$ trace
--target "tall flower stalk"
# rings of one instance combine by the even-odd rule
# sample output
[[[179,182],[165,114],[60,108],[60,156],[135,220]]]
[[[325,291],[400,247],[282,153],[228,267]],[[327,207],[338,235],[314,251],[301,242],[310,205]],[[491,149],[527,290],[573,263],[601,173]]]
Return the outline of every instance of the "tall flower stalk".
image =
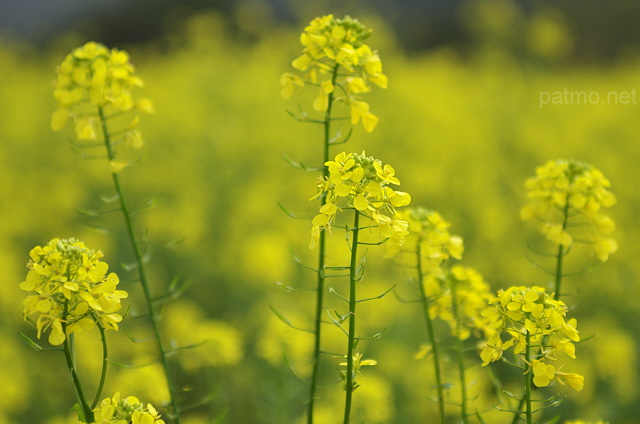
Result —
[[[451,258],[461,260],[464,247],[462,238],[451,234],[449,230],[450,225],[438,212],[421,207],[411,207],[400,214],[409,224],[409,233],[403,246],[392,253],[402,261],[408,254],[409,266],[416,269],[421,304],[425,319],[430,352],[432,357],[437,390],[439,419],[442,424],[446,421],[444,383],[442,379],[441,360],[441,352],[437,337],[434,331],[433,320],[439,318],[447,323],[455,340],[456,360],[458,368],[461,402],[461,420],[467,422],[468,412],[464,341],[474,334],[480,336],[483,332],[484,319],[480,314],[491,299],[489,287],[478,272],[472,269],[458,265],[450,266],[448,262]]]
[[[431,356],[432,357],[437,394],[439,419],[441,424],[445,424],[445,402],[444,383],[442,379],[440,348],[434,329],[432,313],[432,303],[440,294],[432,289],[434,285],[427,286],[434,276],[443,274],[443,267],[449,258],[461,259],[464,248],[462,238],[450,234],[449,229],[450,225],[438,212],[421,207],[412,207],[400,214],[409,223],[409,234],[401,251],[390,253],[397,254],[408,254],[410,263],[415,267],[421,306],[424,315]]]
[[[519,286],[499,291],[496,299],[492,301],[492,305],[483,312],[488,321],[488,328],[491,334],[480,355],[483,361],[483,366],[500,359],[505,351],[512,351],[516,359],[515,363],[509,363],[523,370],[525,392],[523,398],[523,406],[516,411],[517,416],[523,407],[527,424],[533,424],[533,413],[545,409],[551,405],[542,406],[534,411],[532,407],[533,402],[546,402],[533,399],[533,386],[545,387],[555,380],[562,384],[568,384],[578,392],[584,388],[584,377],[578,374],[563,372],[550,363],[559,358],[559,354],[575,359],[575,343],[580,341],[576,319],[565,320],[568,309],[562,301],[556,300],[541,287],[523,287]]]
[[[617,242],[608,235],[615,229],[615,222],[603,212],[603,208],[612,207],[616,202],[616,198],[609,189],[610,183],[601,171],[583,161],[558,159],[549,161],[536,169],[536,176],[526,180],[529,202],[521,209],[521,219],[532,222],[551,244],[554,250],[555,266],[551,273],[554,277],[554,299],[559,300],[563,294],[562,290],[564,259],[573,248],[583,245],[591,255],[595,255],[601,262],[606,262],[612,254],[617,251]]]
[[[416,250],[416,264],[417,280],[419,287],[420,295],[427,331],[427,337],[429,341],[431,350],[438,401],[438,411],[441,424],[445,424],[445,407],[444,386],[442,378],[440,355],[440,351],[434,329],[433,323],[430,312],[430,299],[426,292],[424,284],[424,272],[422,268],[422,249],[419,243]]]
[[[35,323],[38,340],[44,332],[49,332],[48,340],[51,345],[63,347],[54,349],[63,351],[66,363],[73,385],[78,407],[79,418],[84,422],[94,423],[93,411],[101,395],[106,377],[108,357],[105,329],[117,330],[122,317],[118,312],[121,308],[120,299],[128,297],[127,292],[117,289],[119,279],[115,273],[107,274],[108,264],[100,260],[103,256],[101,252],[87,248],[82,242],[74,239],[52,239],[45,247],[37,246],[30,251],[29,271],[25,280],[20,284],[20,288],[29,293],[24,302],[24,317]],[[75,359],[75,350],[73,340],[75,333],[92,330],[97,327],[100,333],[103,350],[102,368],[93,403],[87,398],[78,374]],[[27,337],[30,344],[39,350],[43,350],[38,344]]]
[[[349,108],[351,125],[361,122],[366,132],[372,132],[379,119],[369,111],[369,105],[363,101],[360,95],[369,91],[372,83],[385,89],[387,85],[387,78],[382,72],[382,66],[379,55],[363,42],[370,36],[371,31],[355,19],[348,16],[338,20],[329,14],[312,20],[302,33],[300,39],[304,48],[302,54],[292,62],[292,66],[303,74],[284,73],[281,78],[282,94],[283,98],[289,98],[306,86],[317,87],[318,93],[313,103],[313,108],[319,112],[324,112],[322,120],[311,119],[306,116],[295,118],[301,121],[323,125],[322,164],[327,162],[331,159],[330,146],[347,142],[351,135],[351,131],[343,138],[333,132],[332,123],[343,118],[333,116],[334,105],[338,103]],[[317,265],[316,298],[314,326],[313,330],[314,336],[313,361],[307,412],[307,423],[313,423],[314,409],[319,376],[322,338],[322,316],[324,308],[326,261],[326,238],[324,233],[317,238],[319,248]],[[320,194],[319,199],[321,209],[326,205],[326,194]],[[327,167],[322,166],[322,178],[326,178],[330,175]]]
[[[433,362],[438,398],[438,408],[440,423],[446,423],[444,385],[442,378],[440,346],[433,327],[433,321],[438,318],[448,324],[454,339],[455,360],[457,364],[460,395],[460,415],[462,423],[467,423],[470,415],[468,402],[465,358],[466,354],[465,343],[472,335],[479,338],[485,335],[486,320],[481,314],[493,298],[489,286],[475,269],[456,264],[452,265],[448,262],[451,258],[461,260],[464,247],[462,238],[451,234],[449,230],[450,224],[436,211],[420,207],[411,207],[399,215],[409,223],[408,233],[404,245],[389,252],[402,261],[408,257],[410,267],[414,267],[417,272],[421,306],[424,312],[430,351]]]
[[[345,332],[347,339],[346,363],[341,364],[347,368],[340,374],[344,384],[345,393],[344,424],[348,424],[351,419],[353,392],[359,385],[355,379],[362,366],[376,364],[370,360],[362,360],[362,354],[355,351],[358,340],[356,322],[357,315],[356,306],[362,300],[357,297],[357,283],[363,278],[363,270],[359,265],[358,246],[363,245],[377,245],[386,243],[396,249],[403,245],[407,233],[407,222],[397,217],[396,208],[408,205],[412,197],[407,193],[394,190],[389,185],[399,185],[400,181],[395,176],[395,170],[389,165],[384,165],[378,160],[365,154],[348,154],[344,152],[337,155],[334,160],[325,163],[329,171],[329,176],[318,180],[318,192],[314,198],[325,194],[326,201],[312,221],[312,234],[311,247],[318,246],[321,235],[331,230],[339,212],[344,209],[354,210],[353,227],[346,230],[350,233],[349,296],[338,296],[348,304],[349,311],[333,322]],[[361,229],[371,229],[374,240],[365,242],[360,239]],[[348,320],[348,330],[343,329],[341,323]],[[362,219],[368,220],[363,226]]]
[[[462,423],[467,423],[470,412],[465,360],[467,349],[464,343],[472,337],[481,338],[487,334],[487,321],[482,314],[494,297],[491,292],[489,284],[485,281],[481,274],[473,268],[456,264],[449,268],[444,269],[441,275],[432,275],[428,280],[429,292],[439,294],[432,304],[429,312],[433,316],[445,321],[449,326],[454,340],[455,360],[457,364],[460,399],[460,415]]]
[[[562,285],[565,274],[564,270],[565,258],[576,245],[584,245],[591,255],[595,255],[601,262],[606,262],[612,254],[618,250],[617,242],[608,236],[615,228],[615,223],[611,218],[602,212],[602,208],[612,207],[616,202],[616,198],[609,189],[610,183],[601,171],[586,163],[576,160],[557,159],[548,161],[543,165],[536,168],[536,175],[528,179],[525,184],[529,201],[521,210],[521,219],[532,222],[552,246],[554,253],[541,255],[553,257],[555,261],[553,269],[546,271],[554,277],[554,289],[551,297],[559,301],[563,294]],[[517,423],[525,400],[523,396],[514,416],[513,424]]]
[[[161,337],[158,315],[145,270],[145,260],[137,237],[132,218],[132,210],[122,190],[120,179],[120,173],[135,162],[123,160],[118,157],[118,149],[129,147],[136,149],[142,145],[142,137],[136,128],[139,121],[138,112],[153,112],[153,107],[150,101],[146,99],[136,100],[132,93],[133,89],[142,85],[142,80],[137,76],[126,52],[115,49],[109,49],[102,45],[94,42],[90,42],[68,54],[57,70],[58,76],[55,87],[54,94],[59,106],[53,115],[51,125],[54,130],[62,129],[70,118],[74,122],[76,136],[80,146],[95,146],[95,143],[102,143],[105,149],[116,197],[125,222],[126,230],[134,255],[138,277],[144,296],[149,318],[159,354],[159,359],[166,377],[171,399],[171,416],[176,424],[180,424],[180,410],[177,399],[177,389],[168,359],[168,351]]]
[[[354,219],[352,232],[351,253],[349,272],[349,297],[348,330],[348,340],[346,360],[345,387],[346,392],[344,414],[344,424],[350,422],[352,400],[355,387],[354,362],[354,355],[356,336],[356,324],[357,288],[358,276],[357,274],[359,233],[360,212],[356,209],[354,212]]]

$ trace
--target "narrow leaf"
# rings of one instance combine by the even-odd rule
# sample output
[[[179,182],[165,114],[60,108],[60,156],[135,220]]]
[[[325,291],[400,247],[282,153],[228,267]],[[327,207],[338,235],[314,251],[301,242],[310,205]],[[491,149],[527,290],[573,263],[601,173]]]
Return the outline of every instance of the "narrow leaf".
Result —
[[[294,329],[312,334],[314,334],[314,332],[310,330],[301,328],[294,325],[285,317],[274,308],[273,306],[269,305],[270,308],[275,315],[284,323],[290,327]]]
[[[46,349],[42,347],[36,342],[26,335],[21,331],[19,333],[27,344],[32,348],[37,351],[42,351]]]

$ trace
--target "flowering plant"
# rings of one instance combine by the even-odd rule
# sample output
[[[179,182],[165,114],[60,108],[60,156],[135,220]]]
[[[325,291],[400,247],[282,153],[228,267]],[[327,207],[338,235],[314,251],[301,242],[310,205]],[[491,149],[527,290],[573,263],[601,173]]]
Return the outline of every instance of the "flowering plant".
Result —
[[[335,19],[332,14],[313,19],[300,36],[300,42],[304,47],[302,55],[292,61],[292,67],[303,73],[302,76],[288,72],[281,75],[282,96],[287,99],[296,93],[307,84],[317,86],[318,92],[313,104],[314,109],[318,111],[327,111],[331,102],[330,93],[339,93],[333,98],[349,107],[351,123],[355,125],[361,121],[364,128],[367,132],[373,131],[378,122],[378,117],[371,113],[369,104],[362,100],[360,95],[371,91],[371,83],[385,89],[388,83],[388,78],[382,71],[382,63],[377,52],[364,43],[372,31],[368,29],[357,20],[347,16],[341,19]]]
[[[100,406],[94,412],[97,424],[165,424],[152,404],[143,405],[135,396],[129,396],[125,398],[121,398],[120,392],[116,392],[112,398],[107,398],[101,401]]]
[[[321,231],[330,229],[338,211],[343,207],[353,208],[370,219],[375,226],[379,228],[382,236],[389,239],[389,244],[396,246],[401,246],[407,233],[408,223],[397,217],[395,208],[408,205],[412,197],[407,193],[394,190],[389,185],[399,185],[400,181],[395,176],[394,168],[372,157],[367,157],[365,153],[359,154],[343,152],[337,155],[334,161],[329,161],[325,163],[329,170],[329,177],[320,177],[318,185],[318,192],[312,199],[316,198],[322,194],[326,194],[326,201],[312,221],[312,238],[310,244],[310,249],[317,246]]]
[[[528,190],[529,203],[521,209],[522,220],[533,221],[546,238],[563,249],[568,249],[576,243],[585,243],[601,262],[606,262],[611,254],[617,251],[618,246],[615,240],[607,236],[615,229],[615,222],[601,210],[613,206],[616,202],[616,196],[609,190],[610,182],[601,171],[580,160],[551,160],[536,169],[536,176],[528,179],[525,186]]]
[[[50,330],[48,341],[53,345],[61,345],[68,335],[74,332],[92,329],[97,323],[107,329],[118,330],[118,324],[123,318],[117,312],[121,309],[120,299],[128,297],[127,292],[116,288],[120,280],[115,273],[107,274],[108,264],[100,260],[103,256],[102,252],[89,249],[81,242],[74,239],[52,239],[45,247],[37,246],[31,250],[26,280],[20,283],[20,288],[30,293],[24,301],[24,318],[35,316],[38,339],[45,331]]]

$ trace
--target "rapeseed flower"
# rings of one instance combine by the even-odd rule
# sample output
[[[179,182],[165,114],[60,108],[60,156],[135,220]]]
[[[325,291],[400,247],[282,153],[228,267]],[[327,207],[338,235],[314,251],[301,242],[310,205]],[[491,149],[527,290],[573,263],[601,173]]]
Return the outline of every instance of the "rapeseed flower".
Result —
[[[393,190],[388,184],[398,185],[400,181],[395,177],[395,172],[390,165],[384,165],[378,160],[372,157],[367,157],[365,153],[359,154],[342,152],[336,156],[334,161],[329,161],[324,164],[328,167],[329,177],[319,177],[318,192],[312,199],[316,198],[325,193],[326,201],[312,221],[312,239],[310,243],[310,248],[315,248],[318,243],[320,232],[324,230],[329,230],[338,213],[343,207],[354,208],[372,221],[373,226],[379,228],[381,236],[386,239],[388,243],[399,246],[404,243],[404,238],[408,233],[408,223],[397,216],[396,208],[408,205],[412,197],[407,193]]]
[[[388,83],[388,78],[382,71],[382,63],[376,51],[363,42],[371,35],[372,31],[368,29],[357,20],[347,16],[341,19],[335,19],[332,14],[313,19],[300,35],[300,41],[303,46],[303,54],[291,62],[294,69],[302,73],[302,76],[287,72],[280,79],[282,89],[281,93],[284,98],[289,98],[298,92],[306,85],[317,86],[318,90],[313,106],[316,111],[326,111],[329,105],[329,94],[334,92],[334,99],[346,105],[350,111],[351,124],[355,125],[361,122],[367,132],[373,131],[379,119],[371,112],[368,104],[359,95],[369,92],[372,84],[385,89]]]
[[[74,239],[59,239],[55,238],[43,247],[37,246],[30,251],[29,271],[25,280],[18,286],[29,293],[24,302],[24,318],[34,316],[38,339],[45,331],[50,330],[48,341],[53,345],[61,345],[65,340],[67,335],[84,330],[91,330],[96,323],[107,329],[118,330],[118,324],[123,318],[117,312],[121,309],[120,299],[128,297],[127,291],[117,290],[119,279],[115,273],[107,274],[108,264],[100,260],[103,256],[102,252],[89,249],[81,242]]]
[[[489,285],[483,278],[481,274],[472,268],[460,265],[456,265],[438,274],[428,274],[425,280],[425,287],[427,295],[434,298],[429,311],[432,318],[440,318],[450,326],[452,334],[462,340],[468,339],[473,332],[478,337],[485,331],[487,320],[482,314],[490,302],[494,298]]]
[[[143,86],[143,82],[138,76],[126,50],[110,49],[99,43],[89,42],[67,55],[57,69],[57,77],[54,87],[54,97],[58,105],[51,118],[51,128],[56,131],[63,129],[70,118],[74,123],[77,140],[100,140],[102,120],[128,113],[127,120],[120,129],[124,133],[124,137],[134,148],[141,144],[141,136],[135,129],[138,123],[137,111],[153,113],[153,105],[149,99],[135,99],[132,89]]]
[[[511,349],[516,355],[522,355],[529,348],[536,346],[535,355],[527,366],[527,372],[533,372],[533,383],[539,387],[546,387],[555,378],[562,384],[567,383],[576,390],[583,390],[584,378],[578,374],[561,372],[548,362],[558,359],[558,353],[564,353],[567,357],[575,358],[575,347],[573,343],[580,341],[576,319],[565,320],[567,308],[562,301],[556,300],[541,287],[533,287],[512,287],[506,290],[500,290],[497,296],[482,314],[488,320],[487,327],[489,338],[480,355],[484,366],[501,358],[503,352]]]
[[[615,228],[615,222],[601,211],[616,204],[616,198],[609,188],[611,184],[601,171],[586,163],[575,160],[558,159],[549,161],[536,169],[536,176],[527,180],[526,185],[528,192],[529,203],[521,210],[521,219],[535,222],[538,228],[552,243],[567,249],[576,243],[584,243],[601,262],[607,261],[610,255],[616,252],[618,246],[616,241],[608,236]]]
[[[99,408],[94,411],[95,420],[97,424],[164,424],[157,411],[150,403],[145,406],[134,396],[129,396],[125,398],[121,398],[120,393],[116,392],[112,398],[107,398],[102,401]]]
[[[436,273],[450,257],[460,260],[464,249],[464,245],[462,237],[450,234],[449,228],[451,224],[443,218],[439,212],[421,207],[412,207],[398,213],[400,217],[408,223],[408,233],[405,244],[402,248],[402,251],[416,252],[419,248],[422,270],[426,273]],[[400,251],[391,253],[402,253]]]

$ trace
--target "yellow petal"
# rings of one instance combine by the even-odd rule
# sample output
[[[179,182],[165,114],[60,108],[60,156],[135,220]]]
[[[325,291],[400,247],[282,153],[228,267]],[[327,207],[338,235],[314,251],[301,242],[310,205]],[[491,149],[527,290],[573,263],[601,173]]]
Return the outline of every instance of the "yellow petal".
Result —
[[[375,115],[369,112],[367,112],[362,116],[362,120],[363,126],[366,132],[371,133],[375,128],[379,120]]]
[[[334,187],[334,191],[337,196],[344,197],[348,196],[351,192],[351,188],[349,185],[345,184],[338,184]]]
[[[68,117],[68,112],[63,109],[58,109],[52,114],[50,126],[53,131],[58,131],[65,127]]]
[[[113,174],[118,174],[128,166],[128,162],[116,161],[110,161],[109,166],[110,164],[110,172]]]
[[[60,321],[61,320],[57,319],[53,321],[50,334],[48,340],[51,345],[60,345],[65,341],[66,337],[62,330],[62,326]]]
[[[353,201],[353,205],[357,210],[362,211],[366,210],[367,209],[369,205],[369,201],[362,195],[358,195]]]

